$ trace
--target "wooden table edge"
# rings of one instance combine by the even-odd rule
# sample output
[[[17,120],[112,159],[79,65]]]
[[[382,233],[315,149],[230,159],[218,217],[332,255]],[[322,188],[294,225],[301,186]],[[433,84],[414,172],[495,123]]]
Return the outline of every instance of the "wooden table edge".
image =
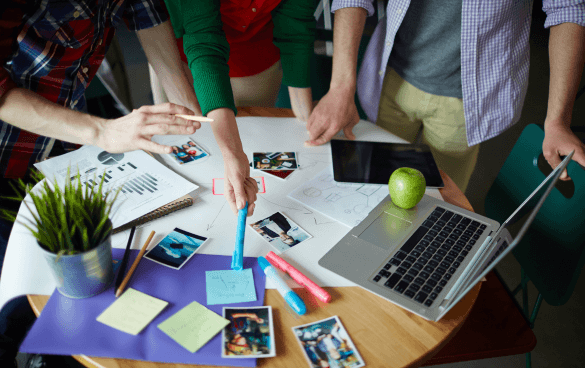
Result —
[[[418,359],[414,361],[412,366],[419,366],[440,351],[442,347],[446,345],[461,328],[465,322],[476,300],[481,287],[481,282],[477,286],[468,293],[465,299],[472,298],[473,299],[466,311],[463,320],[438,344]],[[473,208],[463,193],[457,187],[450,177],[441,170],[439,170],[445,185],[439,191],[446,202],[468,210],[473,211]],[[294,117],[292,110],[283,108],[249,107],[238,107],[239,117],[250,116],[289,117]],[[32,308],[34,313],[38,316],[48,301],[50,296],[44,295],[27,295],[27,298]],[[96,358],[83,355],[72,355],[76,360],[88,367],[95,368],[103,368],[104,366],[92,360],[94,359],[119,361],[125,359],[105,358],[100,357]],[[357,286],[350,288],[360,288]],[[172,365],[167,363],[158,363]]]

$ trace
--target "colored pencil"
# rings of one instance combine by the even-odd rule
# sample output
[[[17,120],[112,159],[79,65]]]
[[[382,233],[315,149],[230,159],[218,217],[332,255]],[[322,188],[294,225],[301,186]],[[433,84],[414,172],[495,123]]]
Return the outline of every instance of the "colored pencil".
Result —
[[[151,240],[155,234],[155,231],[151,231],[149,236],[143,246],[133,263],[129,271],[126,275],[120,286],[116,289],[116,297],[119,297],[128,283],[138,265],[144,254]]]
[[[124,253],[123,259],[119,269],[115,284],[115,288],[118,289],[121,284],[123,280],[128,261],[129,258],[130,250],[134,235],[135,234],[136,226],[132,226],[126,249]]]

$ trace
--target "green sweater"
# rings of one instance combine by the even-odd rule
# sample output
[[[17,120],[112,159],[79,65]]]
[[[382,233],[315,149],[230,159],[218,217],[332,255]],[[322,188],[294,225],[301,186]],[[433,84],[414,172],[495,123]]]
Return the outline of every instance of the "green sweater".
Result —
[[[227,62],[229,58],[229,45],[223,32],[220,11],[220,0],[165,0],[176,38],[183,37],[184,51],[194,79],[194,88],[204,116],[210,111],[219,108],[230,108],[237,114],[231,87]],[[316,23],[314,18],[315,0],[284,0],[271,12],[274,25],[273,42],[280,50],[284,84],[293,87],[305,88],[310,86],[310,62],[313,50]]]

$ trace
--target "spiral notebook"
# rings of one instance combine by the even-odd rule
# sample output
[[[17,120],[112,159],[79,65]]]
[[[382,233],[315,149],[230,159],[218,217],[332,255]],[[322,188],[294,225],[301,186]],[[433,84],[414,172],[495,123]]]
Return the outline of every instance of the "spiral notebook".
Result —
[[[140,217],[125,224],[114,229],[113,230],[113,234],[132,228],[133,226],[137,226],[156,219],[181,209],[188,207],[192,205],[194,201],[192,197],[188,194],[183,196]]]

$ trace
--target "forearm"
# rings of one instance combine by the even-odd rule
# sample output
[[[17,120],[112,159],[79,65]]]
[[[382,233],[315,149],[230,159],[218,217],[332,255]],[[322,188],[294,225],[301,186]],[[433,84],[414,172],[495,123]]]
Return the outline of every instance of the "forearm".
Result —
[[[333,39],[334,43],[334,47],[331,84],[330,89],[344,90],[352,93],[352,96],[355,93],[357,76],[357,63],[358,51],[364,27],[367,14],[366,10],[362,8],[342,8],[335,12],[334,34]]]
[[[222,154],[224,163],[224,196],[235,216],[248,202],[248,216],[253,215],[255,207],[256,195],[258,189],[256,181],[250,177],[250,167],[249,160],[243,150],[235,117],[234,110],[224,107],[211,110],[206,114],[215,120],[211,123],[213,132]]]
[[[545,126],[562,124],[567,126],[570,125],[572,112],[575,98],[580,82],[585,60],[585,27],[572,23],[563,23],[558,25],[551,27],[549,45],[550,73],[549,98]]]
[[[291,104],[292,109],[296,117],[302,121],[307,121],[312,111],[313,106],[312,97],[312,92],[311,88],[302,88],[288,87]]]
[[[149,63],[155,71],[170,102],[186,107],[198,114],[202,113],[193,87],[187,74],[179,53],[170,21],[167,22],[155,27],[138,31],[137,34],[146,55]]]
[[[360,121],[355,101],[355,97],[357,82],[357,56],[366,18],[368,11],[360,7],[348,7],[335,10],[335,19],[333,40],[334,44],[332,74],[329,90],[312,112],[307,123],[307,128],[310,138],[304,145],[314,146],[326,143],[342,129],[347,139],[355,139],[352,129]]]
[[[0,101],[0,119],[10,124],[33,133],[73,143],[81,144],[96,145],[100,130],[105,126],[105,120],[100,118],[66,108],[49,101],[37,94],[29,90],[21,88],[16,88],[7,92]]]
[[[211,111],[206,115],[215,120],[211,124],[214,135],[224,159],[233,157],[235,155],[243,152],[243,147],[240,138],[234,112],[229,108],[220,108]]]

